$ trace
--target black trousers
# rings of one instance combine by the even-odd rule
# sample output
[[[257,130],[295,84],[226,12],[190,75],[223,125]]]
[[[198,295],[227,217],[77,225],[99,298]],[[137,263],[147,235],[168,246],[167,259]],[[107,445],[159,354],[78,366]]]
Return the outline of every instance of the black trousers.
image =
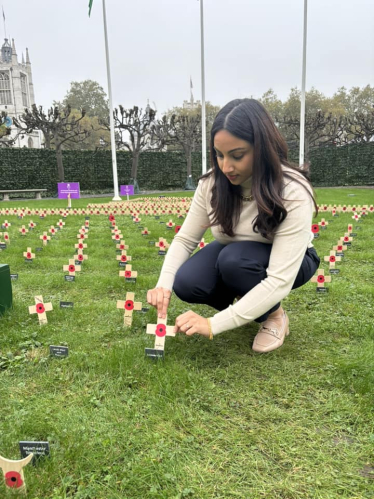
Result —
[[[199,304],[206,304],[220,311],[228,307],[237,296],[243,296],[267,277],[267,269],[269,262],[272,245],[270,244],[247,241],[232,243],[227,246],[215,241],[200,250],[181,266],[176,275],[173,288],[177,296],[185,302]],[[314,248],[308,248],[292,288],[296,289],[310,280],[319,266],[320,260]],[[279,308],[280,302],[256,320],[256,322],[264,322],[270,314]]]

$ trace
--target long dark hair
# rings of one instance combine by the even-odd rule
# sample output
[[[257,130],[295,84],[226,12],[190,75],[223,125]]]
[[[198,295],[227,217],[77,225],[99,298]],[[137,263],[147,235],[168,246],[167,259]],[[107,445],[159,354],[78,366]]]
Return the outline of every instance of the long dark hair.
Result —
[[[254,155],[252,177],[252,195],[258,207],[258,216],[254,219],[253,230],[268,239],[287,215],[287,211],[283,203],[282,193],[284,186],[284,176],[299,182],[297,172],[301,173],[309,182],[309,173],[305,165],[301,168],[288,161],[288,149],[287,144],[275,125],[271,117],[262,104],[253,99],[236,99],[225,105],[216,116],[211,132],[210,151],[212,170],[200,178],[204,178],[214,175],[214,181],[211,203],[213,219],[210,226],[220,225],[224,233],[231,237],[235,235],[234,230],[239,220],[242,206],[241,191],[241,186],[232,185],[219,168],[214,147],[214,138],[217,131],[225,130],[238,138],[246,141],[253,145]],[[283,171],[281,164],[295,170],[296,175]],[[317,213],[318,209],[313,198],[315,208]]]

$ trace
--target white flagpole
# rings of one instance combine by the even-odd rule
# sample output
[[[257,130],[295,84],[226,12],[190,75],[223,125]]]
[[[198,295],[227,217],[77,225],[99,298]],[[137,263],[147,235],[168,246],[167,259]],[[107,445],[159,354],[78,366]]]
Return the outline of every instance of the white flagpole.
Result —
[[[300,166],[304,164],[305,138],[305,97],[306,75],[306,58],[307,36],[307,0],[304,0],[304,20],[303,43],[303,52],[302,75],[301,103],[300,120],[300,141],[299,162]]]
[[[112,102],[111,77],[110,72],[109,51],[107,30],[106,13],[105,0],[102,0],[103,6],[104,35],[105,37],[106,62],[107,68],[108,90],[109,101],[110,117],[110,129],[111,139],[112,161],[113,176],[114,190],[114,194],[113,201],[121,201],[121,197],[119,196],[118,183],[117,166],[116,151],[114,129],[113,107]]]
[[[201,31],[201,70],[202,92],[202,152],[202,173],[205,174],[207,170],[206,163],[206,120],[205,97],[205,76],[204,53],[204,31],[203,4],[203,0],[200,0],[200,9]]]

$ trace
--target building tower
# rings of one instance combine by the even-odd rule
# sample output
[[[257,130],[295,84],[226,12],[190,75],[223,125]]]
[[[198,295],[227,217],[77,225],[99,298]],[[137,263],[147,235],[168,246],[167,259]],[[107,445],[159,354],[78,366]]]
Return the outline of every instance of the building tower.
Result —
[[[25,108],[31,109],[31,107],[35,102],[33,83],[32,78],[31,65],[28,50],[26,47],[26,63],[22,53],[22,63],[18,62],[15,43],[12,39],[12,46],[6,37],[4,43],[1,48],[0,61],[0,111],[5,111],[10,118],[24,114]],[[40,134],[36,131],[33,133],[21,136],[16,141],[15,147],[41,148]],[[17,129],[13,126],[11,128],[11,136],[14,137],[17,133]]]

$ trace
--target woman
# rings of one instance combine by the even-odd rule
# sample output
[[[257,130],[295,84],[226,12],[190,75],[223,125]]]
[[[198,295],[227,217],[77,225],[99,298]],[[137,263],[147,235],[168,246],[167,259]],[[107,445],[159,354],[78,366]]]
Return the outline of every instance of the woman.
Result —
[[[156,288],[148,291],[147,302],[157,308],[159,318],[165,318],[173,289],[181,300],[191,303],[207,304],[219,311],[213,317],[204,318],[190,310],[176,318],[175,331],[188,335],[199,334],[212,339],[214,335],[254,321],[262,323],[252,347],[255,352],[268,352],[281,346],[289,330],[289,318],[280,303],[291,291],[309,281],[318,267],[320,261],[312,244],[311,226],[314,208],[317,209],[306,171],[288,162],[286,143],[265,108],[255,99],[237,99],[224,106],[215,118],[211,133],[211,155],[212,169],[201,178],[185,221],[167,253]],[[208,227],[211,227],[215,241],[190,257]]]

